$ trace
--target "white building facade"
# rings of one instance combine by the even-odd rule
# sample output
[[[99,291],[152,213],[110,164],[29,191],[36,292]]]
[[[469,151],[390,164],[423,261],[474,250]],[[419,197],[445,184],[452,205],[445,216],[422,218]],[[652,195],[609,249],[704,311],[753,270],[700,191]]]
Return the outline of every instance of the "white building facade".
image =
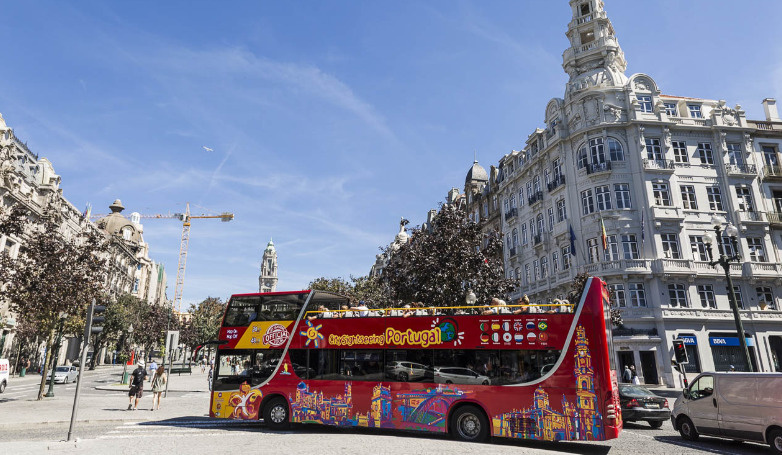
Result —
[[[570,77],[563,98],[553,98],[545,108],[545,128],[531,132],[523,150],[510,152],[499,161],[498,192],[501,205],[506,273],[521,283],[512,298],[527,294],[534,303],[565,296],[575,275],[584,272],[607,280],[623,313],[624,326],[614,329],[614,345],[620,366],[633,363],[645,383],[681,386],[681,376],[671,368],[673,338],[684,338],[690,354],[689,373],[746,368],[732,314],[723,269],[711,267],[704,235],[713,231],[711,217],[717,213],[738,228],[740,262],[731,264],[731,273],[756,371],[782,371],[782,262],[782,167],[779,153],[782,142],[782,126],[773,99],[764,100],[765,121],[748,121],[741,106],[729,107],[725,101],[664,95],[651,76],[644,74],[625,75],[626,60],[601,0],[570,0],[573,16],[566,33],[571,45],[563,54],[563,68]],[[724,237],[719,246],[732,254],[732,243]]]

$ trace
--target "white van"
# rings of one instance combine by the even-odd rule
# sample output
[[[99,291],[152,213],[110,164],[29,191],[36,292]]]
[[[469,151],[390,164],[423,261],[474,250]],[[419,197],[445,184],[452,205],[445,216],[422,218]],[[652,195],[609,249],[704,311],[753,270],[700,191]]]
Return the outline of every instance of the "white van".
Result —
[[[776,454],[782,454],[782,391],[782,373],[703,373],[698,376],[675,402],[671,417],[674,428],[678,430],[683,438],[693,441],[698,439],[699,435],[706,435],[746,441],[762,442],[768,443]]]
[[[7,386],[9,377],[9,363],[8,359],[0,359],[0,393],[4,392]]]

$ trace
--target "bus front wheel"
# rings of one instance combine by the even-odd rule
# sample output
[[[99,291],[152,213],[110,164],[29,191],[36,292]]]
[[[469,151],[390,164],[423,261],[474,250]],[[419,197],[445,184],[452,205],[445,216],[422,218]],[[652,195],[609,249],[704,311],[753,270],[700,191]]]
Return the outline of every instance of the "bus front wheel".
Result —
[[[471,442],[480,442],[487,439],[489,431],[489,421],[479,407],[468,405],[459,408],[454,412],[451,418],[451,433],[459,440]]]
[[[272,430],[284,430],[288,428],[289,424],[289,410],[287,401],[283,397],[278,397],[270,400],[265,407],[263,415],[265,424]]]

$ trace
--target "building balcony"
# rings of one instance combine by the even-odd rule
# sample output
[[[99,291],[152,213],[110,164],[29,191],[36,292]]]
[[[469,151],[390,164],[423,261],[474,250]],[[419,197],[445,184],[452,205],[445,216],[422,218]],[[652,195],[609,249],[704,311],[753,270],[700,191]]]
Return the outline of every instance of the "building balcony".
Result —
[[[587,175],[597,174],[600,173],[609,172],[612,170],[612,166],[611,161],[604,161],[606,162],[590,163],[586,165],[586,171]]]
[[[770,224],[778,226],[782,225],[782,213],[778,212],[768,212],[767,211],[766,216]]]
[[[730,175],[739,176],[754,177],[758,175],[756,166],[749,164],[726,164],[725,166],[727,174]]]
[[[696,260],[692,261],[693,267],[697,275],[724,275],[724,271],[721,267],[713,266],[709,265],[709,261],[702,261]],[[730,263],[730,271],[733,276],[736,274],[742,274],[742,265],[738,263]]]
[[[542,201],[543,199],[543,192],[541,191],[537,191],[528,197],[528,202],[530,206]]]
[[[678,207],[668,206],[651,206],[652,213],[652,217],[654,221],[668,220],[680,221],[684,220],[685,214],[683,209]]]
[[[622,327],[616,327],[618,328],[613,328],[611,332],[614,337],[640,336],[651,337],[657,337],[659,336],[658,332],[656,328],[643,329],[639,329]]]
[[[542,243],[543,239],[543,235],[541,234],[537,234],[532,237],[532,242],[533,246],[537,246]]]
[[[742,224],[754,225],[759,224],[767,224],[768,222],[765,212],[755,211],[739,211],[737,212],[739,220]]]
[[[763,180],[778,180],[782,181],[782,166],[778,165],[763,165]]]
[[[565,179],[564,175],[560,175],[560,176],[547,184],[547,188],[549,193],[551,193],[560,188],[563,187],[565,183]]]
[[[513,258],[514,257],[518,254],[519,250],[518,247],[514,246],[514,247],[509,248],[509,257]]]
[[[748,279],[757,278],[780,278],[782,275],[782,264],[766,262],[746,262],[741,265],[743,269],[743,277]]]
[[[693,275],[696,273],[693,266],[693,261],[686,259],[680,259],[665,258],[661,259],[656,259],[652,261],[651,267],[654,274],[663,275]]]
[[[504,215],[506,222],[509,221],[517,216],[517,208],[513,207],[515,208],[511,208],[507,213],[506,211]]]
[[[673,123],[678,125],[691,126],[704,126],[704,127],[713,125],[711,119],[693,118],[673,117],[669,117],[669,121]]]
[[[651,171],[655,171],[669,173],[673,173],[677,164],[673,160],[663,159],[644,159],[643,162],[644,169]]]

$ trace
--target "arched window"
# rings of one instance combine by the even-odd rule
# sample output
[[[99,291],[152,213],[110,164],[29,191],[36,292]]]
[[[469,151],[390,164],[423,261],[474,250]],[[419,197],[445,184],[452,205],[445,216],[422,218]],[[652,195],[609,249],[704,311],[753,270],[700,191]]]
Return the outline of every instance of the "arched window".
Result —
[[[588,162],[587,154],[587,150],[586,143],[579,148],[577,156],[577,168],[581,169],[586,167]]]
[[[624,152],[621,143],[615,139],[610,137],[607,139],[607,143],[609,151],[610,161],[625,161]]]
[[[513,247],[516,247],[518,244],[518,232],[517,228],[514,228],[512,231],[512,241]]]

